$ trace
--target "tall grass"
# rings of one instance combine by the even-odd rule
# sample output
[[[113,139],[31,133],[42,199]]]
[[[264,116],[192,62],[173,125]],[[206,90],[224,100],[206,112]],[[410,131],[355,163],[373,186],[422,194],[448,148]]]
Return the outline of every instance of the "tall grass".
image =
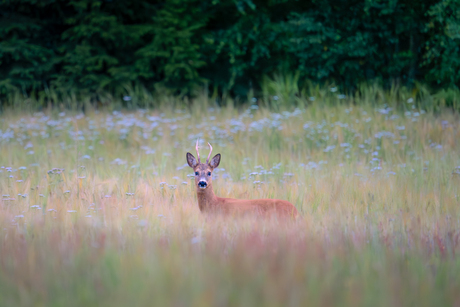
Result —
[[[360,84],[353,89],[346,90],[332,83],[321,84],[315,83],[310,80],[301,80],[299,73],[284,73],[280,72],[270,76],[265,76],[258,85],[247,92],[245,97],[234,97],[228,92],[219,93],[217,88],[210,92],[207,85],[195,89],[187,95],[182,95],[164,87],[158,86],[152,91],[147,89],[139,83],[129,83],[112,90],[100,90],[92,93],[74,89],[50,87],[28,93],[14,88],[10,89],[7,94],[0,95],[0,111],[10,112],[14,110],[21,112],[28,112],[66,110],[76,111],[99,110],[111,111],[124,109],[133,111],[142,108],[147,110],[156,109],[189,108],[193,105],[219,106],[223,107],[242,106],[249,102],[276,112],[297,107],[304,108],[313,104],[333,107],[340,104],[367,105],[377,106],[384,105],[403,111],[409,109],[416,108],[423,109],[429,112],[440,112],[446,108],[456,111],[460,111],[460,92],[459,88],[432,89],[421,83],[417,83],[411,87],[394,84],[389,88],[385,88],[377,81]],[[406,102],[412,100],[412,105]]]
[[[460,303],[460,167],[459,120],[457,115],[447,111],[431,112],[404,100],[405,110],[369,103],[357,107],[350,104],[325,106],[317,96],[315,101],[305,100],[306,108],[274,113],[264,108],[210,108],[205,100],[190,109],[173,109],[166,107],[152,111],[118,112],[48,112],[30,115],[7,111],[0,119],[0,191],[0,298],[1,306],[312,306],[450,306]],[[208,140],[222,156],[220,168],[215,171],[215,193],[223,197],[250,198],[278,198],[292,201],[302,214],[296,222],[286,223],[250,218],[225,218],[200,214],[196,201],[191,170],[186,164],[185,153],[192,150],[198,137],[203,148]],[[370,92],[366,99],[377,99]]]

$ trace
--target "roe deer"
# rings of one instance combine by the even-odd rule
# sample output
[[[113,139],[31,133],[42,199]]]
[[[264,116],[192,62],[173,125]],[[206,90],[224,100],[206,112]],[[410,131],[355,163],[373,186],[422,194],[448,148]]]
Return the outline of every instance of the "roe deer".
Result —
[[[197,160],[191,153],[187,152],[186,157],[188,165],[195,171],[195,181],[199,208],[201,212],[212,212],[221,213],[225,215],[230,215],[253,214],[265,216],[275,216],[296,218],[298,214],[296,207],[288,201],[275,199],[262,199],[248,200],[218,197],[213,193],[212,178],[212,171],[220,165],[221,155],[219,154],[215,155],[210,161],[212,146],[208,143],[210,150],[206,163],[201,163],[198,148],[198,140],[196,144]]]

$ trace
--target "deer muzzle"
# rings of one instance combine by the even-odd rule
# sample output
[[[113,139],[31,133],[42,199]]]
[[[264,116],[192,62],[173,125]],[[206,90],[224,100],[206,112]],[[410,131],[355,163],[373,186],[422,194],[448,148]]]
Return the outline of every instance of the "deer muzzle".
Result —
[[[202,180],[198,182],[198,186],[199,188],[204,189],[207,187],[207,182]]]

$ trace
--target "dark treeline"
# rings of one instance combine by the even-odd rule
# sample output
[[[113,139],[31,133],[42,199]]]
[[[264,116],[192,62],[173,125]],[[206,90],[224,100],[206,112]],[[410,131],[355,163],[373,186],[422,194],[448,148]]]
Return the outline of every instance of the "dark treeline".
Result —
[[[263,77],[278,73],[298,73],[300,80],[328,81],[348,87],[367,80],[378,80],[384,84],[412,85],[416,80],[437,88],[459,87],[460,81],[460,0],[429,0],[425,1],[403,0],[349,0],[345,1],[319,0],[308,1],[280,0],[176,0],[154,1],[132,0],[128,1],[108,0],[103,1],[85,0],[2,0],[0,6],[0,93],[4,94],[14,89],[25,93],[44,91],[48,88],[92,92],[105,91],[114,93],[128,84],[141,85],[150,90],[157,88],[168,89],[177,94],[187,94],[207,83],[211,91],[244,97],[249,89],[258,88]]]

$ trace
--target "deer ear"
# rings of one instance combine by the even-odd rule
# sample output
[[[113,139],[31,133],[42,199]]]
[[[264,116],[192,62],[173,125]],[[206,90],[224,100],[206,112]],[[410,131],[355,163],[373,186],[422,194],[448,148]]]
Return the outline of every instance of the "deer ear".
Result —
[[[187,152],[186,157],[188,165],[192,168],[195,168],[196,167],[198,163],[196,159],[191,153]]]
[[[221,154],[218,154],[214,156],[209,163],[209,166],[214,169],[217,168],[220,163],[221,158]]]

